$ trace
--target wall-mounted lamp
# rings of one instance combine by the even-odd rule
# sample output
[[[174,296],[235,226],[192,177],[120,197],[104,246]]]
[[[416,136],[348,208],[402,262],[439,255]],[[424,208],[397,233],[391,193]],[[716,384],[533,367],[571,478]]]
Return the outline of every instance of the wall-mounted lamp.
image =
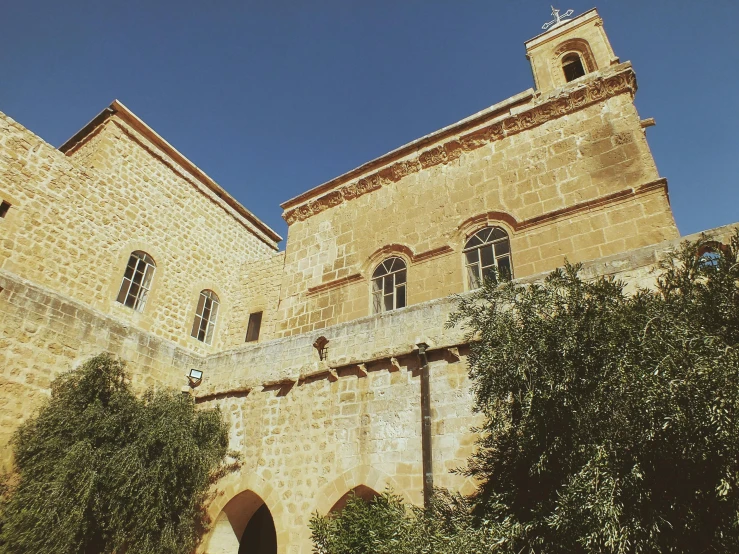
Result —
[[[204,372],[196,369],[190,369],[189,374],[186,376],[189,382],[190,387],[197,387],[202,381],[203,373]]]
[[[321,336],[313,343],[313,347],[318,351],[320,361],[323,361],[327,358],[327,347],[329,340],[325,336]]]

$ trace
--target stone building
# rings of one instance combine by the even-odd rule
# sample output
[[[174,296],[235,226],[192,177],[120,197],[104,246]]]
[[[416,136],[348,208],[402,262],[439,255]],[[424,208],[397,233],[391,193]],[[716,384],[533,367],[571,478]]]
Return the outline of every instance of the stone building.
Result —
[[[198,403],[221,406],[231,423],[231,445],[244,453],[242,473],[227,478],[210,510],[215,523],[201,550],[212,554],[245,552],[305,554],[311,551],[307,521],[312,513],[339,509],[350,490],[368,496],[389,487],[412,503],[422,503],[425,468],[434,485],[469,492],[475,485],[449,470],[463,466],[475,442],[463,331],[443,327],[455,304],[450,295],[474,289],[493,266],[517,279],[532,280],[570,260],[584,262],[587,275],[618,274],[634,287],[651,282],[654,263],[678,243],[679,236],[669,205],[666,179],[659,175],[644,134],[650,120],[641,120],[633,104],[637,86],[632,66],[616,57],[596,10],[557,23],[525,44],[536,86],[400,148],[281,204],[289,227],[285,250],[278,251],[279,236],[117,100],[57,149],[0,113],[0,457],[7,467],[11,432],[48,396],[50,380],[104,350],[130,360],[136,386],[181,387],[190,368],[203,371],[203,383],[193,390]],[[422,441],[421,384],[425,369],[429,380],[430,441]],[[731,229],[715,230],[719,238]]]

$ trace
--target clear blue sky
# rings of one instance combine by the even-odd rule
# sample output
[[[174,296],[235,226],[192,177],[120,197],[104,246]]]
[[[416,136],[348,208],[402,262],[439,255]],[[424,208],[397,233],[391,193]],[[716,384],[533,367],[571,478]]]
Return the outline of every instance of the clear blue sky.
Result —
[[[4,0],[0,9],[0,109],[57,147],[116,97],[274,229],[286,237],[279,203],[388,151],[533,86],[522,42],[538,34],[551,12],[547,1],[404,1],[400,0],[232,1],[175,0],[69,1]],[[639,86],[636,101],[641,117],[654,117],[658,124],[646,132],[661,174],[669,179],[670,195],[679,230],[685,234],[739,221],[739,3],[735,0],[686,1],[602,0],[598,7],[617,56],[634,64]],[[594,6],[591,0],[572,0],[558,7],[580,13]]]

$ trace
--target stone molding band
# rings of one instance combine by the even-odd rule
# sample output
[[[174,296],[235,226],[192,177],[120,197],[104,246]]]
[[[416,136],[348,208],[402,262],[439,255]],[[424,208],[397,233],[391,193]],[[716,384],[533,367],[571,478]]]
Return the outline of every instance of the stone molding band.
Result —
[[[414,254],[411,249],[406,246],[397,244],[392,244],[383,247],[370,256],[370,265],[373,260],[378,263],[387,256],[396,255],[401,252],[408,257],[411,263],[420,263],[441,256],[452,253],[454,249],[448,245],[444,245],[418,254]],[[365,279],[361,271],[341,278],[325,282],[307,289],[306,296],[312,296],[322,292],[336,288]]]
[[[596,208],[615,203],[657,190],[667,191],[667,178],[661,178],[633,188],[626,189],[536,216],[519,222],[511,215],[505,212],[493,211],[474,216],[464,221],[458,228],[462,229],[467,228],[490,221],[500,221],[506,223],[514,231],[522,231],[536,226],[545,224]]]
[[[324,291],[343,286],[363,279],[362,273],[355,273],[342,278],[327,282],[307,289],[307,295],[314,295]]]
[[[451,163],[464,153],[478,149],[488,144],[533,128],[606,99],[626,93],[634,95],[637,88],[635,75],[630,65],[624,64],[615,68],[615,73],[602,74],[578,86],[544,98],[530,108],[503,118],[459,137],[421,152],[411,158],[391,164],[362,178],[333,190],[311,201],[284,212],[283,217],[289,225],[298,221],[302,221],[333,207],[378,189],[385,185],[396,182],[409,175],[434,166]]]

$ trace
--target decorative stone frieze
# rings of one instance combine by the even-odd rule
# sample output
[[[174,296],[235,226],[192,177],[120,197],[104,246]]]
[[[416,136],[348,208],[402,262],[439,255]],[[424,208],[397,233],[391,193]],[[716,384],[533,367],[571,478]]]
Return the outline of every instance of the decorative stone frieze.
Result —
[[[397,181],[411,174],[437,165],[450,163],[457,159],[465,152],[477,149],[487,144],[543,124],[554,119],[570,114],[592,104],[620,94],[635,94],[637,87],[635,75],[630,64],[622,64],[604,72],[595,74],[588,80],[553,92],[534,101],[533,105],[516,114],[510,114],[495,122],[418,153],[414,158],[396,162],[373,173],[343,186],[297,207],[284,212],[283,217],[289,225],[309,218],[328,209]]]

